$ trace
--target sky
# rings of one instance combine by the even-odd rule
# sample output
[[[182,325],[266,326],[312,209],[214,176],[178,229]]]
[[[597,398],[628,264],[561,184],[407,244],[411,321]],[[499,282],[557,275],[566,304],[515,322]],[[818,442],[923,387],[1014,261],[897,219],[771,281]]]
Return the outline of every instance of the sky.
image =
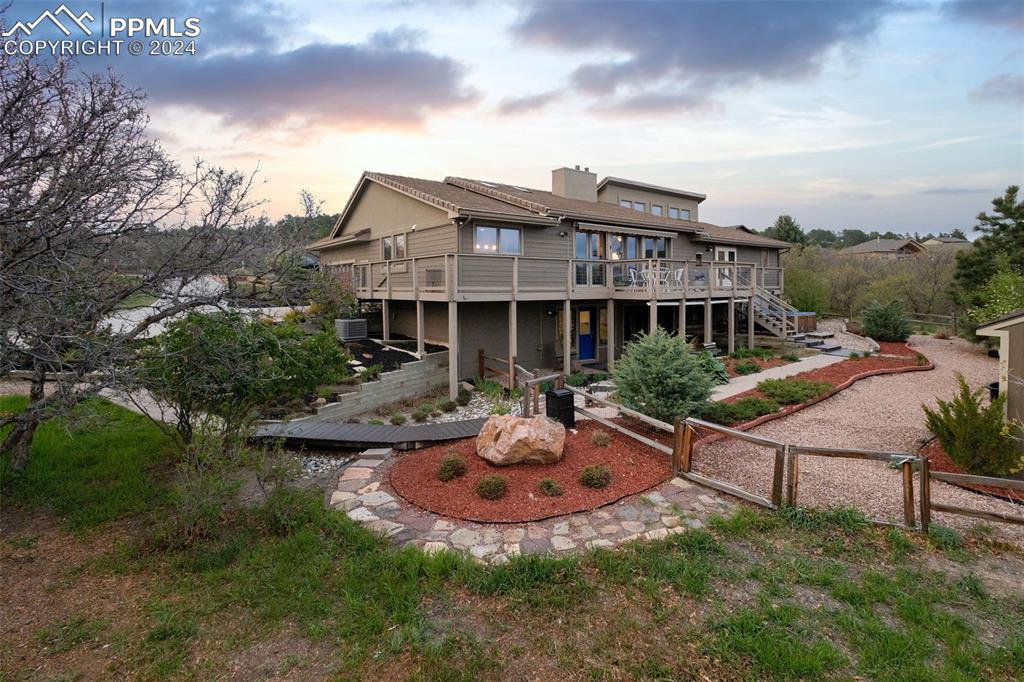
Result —
[[[195,55],[83,57],[84,67],[108,66],[148,94],[152,133],[183,163],[196,157],[241,170],[259,169],[259,195],[270,218],[300,211],[298,192],[305,187],[323,200],[326,212],[340,211],[363,170],[439,179],[451,174],[549,189],[551,169],[579,164],[593,171],[707,194],[699,217],[711,223],[766,228],[779,214],[790,214],[806,228],[886,230],[927,233],[972,228],[975,216],[1009,185],[1024,182],[1024,2],[656,2],[388,2],[368,3],[225,1],[68,2],[69,9],[101,16],[200,18]],[[4,22],[32,18],[60,3],[14,0]]]

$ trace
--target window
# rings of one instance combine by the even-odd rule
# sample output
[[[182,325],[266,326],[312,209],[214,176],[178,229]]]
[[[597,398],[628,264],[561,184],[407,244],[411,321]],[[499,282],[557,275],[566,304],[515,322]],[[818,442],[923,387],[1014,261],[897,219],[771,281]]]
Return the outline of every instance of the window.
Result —
[[[382,260],[391,260],[393,256],[392,246],[393,242],[393,238],[389,236],[390,237],[385,237],[381,240],[382,248]]]
[[[686,220],[690,220],[691,218],[691,213],[689,209],[682,209],[681,211],[681,215],[682,219]]]
[[[737,258],[737,253],[735,248],[718,246],[720,247],[716,247],[715,258],[717,261],[736,262]]]
[[[651,206],[651,211],[652,215],[660,217],[662,214],[663,208],[661,205],[653,204]]]
[[[633,202],[633,210],[640,212],[646,212],[646,206],[645,202],[635,201],[637,202]]]
[[[620,199],[619,202],[620,207],[628,209],[631,209],[633,206],[632,201],[625,199]]]
[[[626,259],[635,259],[639,258],[639,249],[640,237],[630,236],[625,238],[626,240]]]
[[[381,238],[382,252],[382,260],[403,259],[406,257],[406,234],[400,234]]]
[[[577,231],[575,238],[575,257],[578,259],[602,259],[604,256],[604,251],[603,234],[597,232]]]
[[[680,213],[678,207],[670,207],[669,210],[669,214],[668,214],[671,219],[680,219]]]
[[[406,234],[399,234],[394,237],[394,255],[396,259],[402,259],[406,257]]]
[[[516,228],[481,226],[476,226],[474,234],[474,252],[486,254],[520,255],[521,250],[521,241],[520,230]]]
[[[665,238],[656,238],[648,237],[644,239],[644,258],[667,258],[667,244]]]

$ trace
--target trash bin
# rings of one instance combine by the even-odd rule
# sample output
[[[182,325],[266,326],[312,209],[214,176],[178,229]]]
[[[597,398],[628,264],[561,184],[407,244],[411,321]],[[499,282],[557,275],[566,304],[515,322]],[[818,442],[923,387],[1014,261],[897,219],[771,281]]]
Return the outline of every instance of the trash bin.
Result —
[[[567,428],[575,428],[574,394],[570,390],[562,388],[549,390],[545,393],[546,409],[546,416],[560,422]]]
[[[990,396],[990,400],[994,400],[998,397],[1000,385],[999,381],[988,383],[988,387]]]

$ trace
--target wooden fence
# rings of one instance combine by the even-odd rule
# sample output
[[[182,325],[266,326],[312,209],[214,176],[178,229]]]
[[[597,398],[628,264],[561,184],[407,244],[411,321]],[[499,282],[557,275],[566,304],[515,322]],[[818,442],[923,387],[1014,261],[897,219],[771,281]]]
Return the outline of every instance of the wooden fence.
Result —
[[[541,385],[551,381],[556,388],[561,388],[564,384],[564,375],[560,373],[554,373],[537,377],[518,365],[514,365],[515,369],[515,382],[522,390],[522,416],[529,417],[539,413],[539,405]]]
[[[485,355],[485,349],[481,348],[478,351],[478,376],[482,379],[486,379],[489,377],[498,377],[503,380],[509,389],[515,388],[515,373],[509,369],[515,367],[516,357],[510,359]]]
[[[931,471],[929,458],[907,453],[848,448],[830,448],[789,444],[758,436],[694,418],[678,418],[671,424],[648,416],[610,400],[577,388],[566,386],[569,390],[585,399],[587,406],[574,408],[579,414],[671,456],[674,475],[768,508],[777,509],[783,506],[798,506],[800,458],[814,457],[853,459],[886,463],[899,468],[903,513],[902,524],[882,519],[872,519],[874,523],[899,526],[927,533],[933,511],[970,516],[998,522],[1024,525],[1024,516],[956,506],[935,502],[931,493],[931,480],[937,480],[955,484],[973,484],[1024,490],[1024,481],[1020,480]],[[769,497],[745,490],[731,483],[693,472],[694,446],[697,440],[697,429],[713,432],[729,438],[773,449],[772,476]],[[662,432],[673,434],[671,446],[590,411],[588,407],[592,402],[604,405]],[[916,496],[914,477],[915,468],[918,473]]]

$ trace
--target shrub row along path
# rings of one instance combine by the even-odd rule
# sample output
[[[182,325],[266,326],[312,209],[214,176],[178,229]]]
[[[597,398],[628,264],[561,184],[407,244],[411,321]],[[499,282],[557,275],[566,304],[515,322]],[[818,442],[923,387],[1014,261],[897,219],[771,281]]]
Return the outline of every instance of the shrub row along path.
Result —
[[[973,389],[985,385],[998,377],[998,361],[987,356],[983,348],[959,339],[942,340],[924,336],[912,336],[910,347],[924,354],[935,364],[935,370],[864,378],[832,397],[788,416],[751,429],[748,433],[792,444],[827,447],[844,447],[914,453],[930,438],[921,404],[934,406],[937,398],[948,400],[957,392],[956,373],[962,373]],[[901,473],[877,462],[816,457],[801,457],[798,500],[800,506],[854,506],[874,517],[897,521],[902,520]],[[694,459],[694,470],[767,496],[771,480],[772,454],[768,449],[727,438],[698,446]],[[1024,507],[933,480],[931,497],[938,502],[1020,515],[1024,513]],[[996,537],[1024,546],[1024,527],[988,522]],[[932,521],[963,531],[982,522],[972,518],[936,512]]]

